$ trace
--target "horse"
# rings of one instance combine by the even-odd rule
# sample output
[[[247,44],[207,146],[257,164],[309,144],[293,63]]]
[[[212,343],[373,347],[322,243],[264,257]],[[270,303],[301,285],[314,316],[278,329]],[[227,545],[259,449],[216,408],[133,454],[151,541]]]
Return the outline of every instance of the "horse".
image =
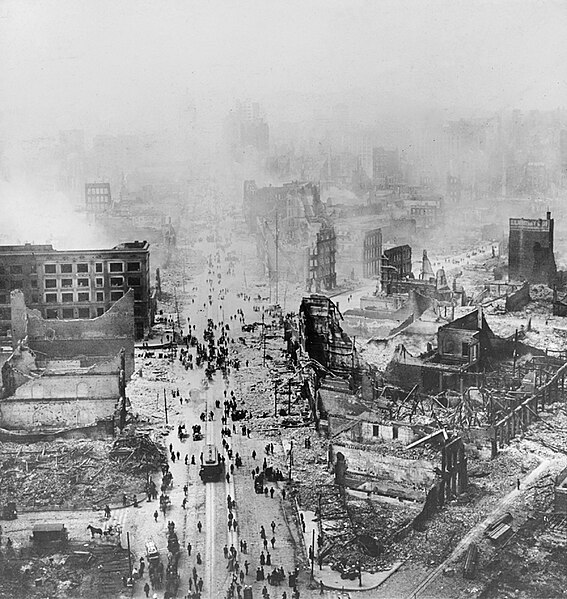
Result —
[[[91,534],[91,538],[94,539],[95,535],[96,534],[100,535],[101,538],[103,534],[103,530],[101,528],[93,527],[92,525],[88,525],[86,530],[90,530]]]

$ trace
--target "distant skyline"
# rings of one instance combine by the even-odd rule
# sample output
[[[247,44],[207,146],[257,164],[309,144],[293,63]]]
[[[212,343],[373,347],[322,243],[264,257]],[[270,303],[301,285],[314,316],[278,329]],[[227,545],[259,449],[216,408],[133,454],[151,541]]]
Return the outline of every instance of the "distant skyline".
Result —
[[[201,124],[213,128],[236,100],[250,98],[263,104],[269,122],[307,119],[319,106],[323,111],[341,102],[350,106],[353,120],[372,125],[378,120],[412,118],[427,113],[470,115],[505,109],[552,109],[567,105],[567,42],[567,2],[559,1],[365,0],[235,0],[231,2],[214,0],[119,0],[0,0],[0,131],[8,140],[55,133],[61,129],[80,128],[87,132],[122,133],[175,127],[187,97],[196,104]]]

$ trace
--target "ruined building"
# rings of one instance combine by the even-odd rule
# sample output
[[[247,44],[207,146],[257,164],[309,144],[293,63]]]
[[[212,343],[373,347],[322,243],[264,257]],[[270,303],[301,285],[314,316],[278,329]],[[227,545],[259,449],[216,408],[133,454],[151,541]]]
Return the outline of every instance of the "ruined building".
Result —
[[[311,358],[335,373],[342,375],[350,375],[354,369],[358,367],[358,358],[354,343],[342,329],[340,323],[342,316],[332,300],[324,296],[312,294],[308,297],[304,297],[301,303],[299,313],[299,341],[302,348]]]
[[[359,280],[363,278],[372,279],[379,278],[381,273],[382,255],[382,233],[380,228],[372,228],[367,225],[354,228],[347,221],[337,235],[337,275],[354,280]],[[335,231],[339,227],[335,223]]]
[[[85,205],[87,212],[98,214],[109,211],[112,207],[112,201],[110,183],[104,183],[85,183]]]
[[[509,222],[510,229],[509,234],[509,280],[526,280],[532,283],[543,283],[551,286],[556,276],[556,266],[554,256],[554,221],[551,217],[551,212],[547,212],[546,219],[535,219],[511,218]]]
[[[381,284],[383,292],[390,293],[391,284],[399,281],[403,281],[407,278],[412,276],[412,249],[408,244],[389,248],[383,250],[383,255],[381,273]]]
[[[43,318],[38,310],[27,308],[23,293],[19,290],[11,292],[12,332],[13,353],[2,367],[2,393],[0,403],[0,427],[6,429],[32,430],[37,431],[95,427],[100,424],[111,433],[119,420],[119,407],[125,414],[125,386],[134,369],[134,291],[130,291],[101,316],[91,319],[63,321]]]
[[[23,290],[27,306],[38,310],[43,317],[50,320],[86,319],[99,317],[132,288],[134,293],[134,316],[136,337],[141,339],[153,323],[154,307],[150,294],[150,261],[149,244],[145,241],[135,241],[120,244],[110,249],[57,251],[50,245],[30,245],[0,246],[0,336],[9,336],[11,328],[11,320],[9,291],[17,289]]]
[[[336,236],[334,228],[329,226],[324,226],[316,236],[316,240],[308,255],[309,263],[307,286],[307,290],[321,291],[322,289],[331,290],[336,287]]]

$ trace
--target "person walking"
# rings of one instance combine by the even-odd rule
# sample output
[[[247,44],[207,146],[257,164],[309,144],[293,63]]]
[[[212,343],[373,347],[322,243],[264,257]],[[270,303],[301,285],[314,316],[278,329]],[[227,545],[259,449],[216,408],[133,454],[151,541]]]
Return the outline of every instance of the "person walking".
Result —
[[[148,598],[149,597],[150,587],[148,583],[149,582],[146,582],[143,588],[146,598]]]
[[[276,525],[274,520],[272,520],[270,525],[272,530],[273,535],[275,532]]]
[[[249,571],[249,562],[246,560],[244,564],[245,572],[246,575],[248,575]]]
[[[191,556],[191,551],[192,547],[190,542],[188,542],[187,545],[188,556]]]
[[[197,524],[198,532],[201,533],[202,529],[202,524],[200,520],[199,520]]]
[[[157,523],[158,517],[159,515],[157,510],[155,510],[153,516],[156,523]]]
[[[273,548],[274,550],[276,540],[274,535],[271,539],[272,550]]]

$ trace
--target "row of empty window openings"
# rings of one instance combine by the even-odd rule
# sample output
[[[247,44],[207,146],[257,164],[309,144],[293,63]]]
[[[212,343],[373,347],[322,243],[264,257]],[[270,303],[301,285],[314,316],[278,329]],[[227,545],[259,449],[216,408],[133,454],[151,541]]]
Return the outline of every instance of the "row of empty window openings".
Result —
[[[108,271],[112,273],[115,272],[139,272],[141,269],[141,262],[129,262],[125,264],[122,262],[110,262],[108,265]],[[89,272],[89,263],[76,263],[76,272],[81,273],[85,273]],[[73,272],[73,264],[59,264],[60,272],[64,274]],[[50,274],[55,274],[57,271],[57,264],[45,264],[44,267],[45,273]],[[104,272],[104,263],[95,263],[95,272],[100,273]]]
[[[64,292],[60,294],[60,302],[65,303],[73,303],[75,300],[75,294],[71,292],[67,293]],[[55,293],[45,293],[45,303],[59,303],[59,294]],[[88,292],[78,292],[76,301],[82,302],[85,301],[91,301],[91,294]],[[124,295],[123,291],[114,291],[110,293],[110,301],[118,301]],[[105,301],[104,292],[96,292],[96,301],[99,302]]]
[[[45,279],[44,287],[47,289],[81,287],[85,288],[90,286],[90,278],[67,279],[63,278],[61,279]],[[125,283],[125,277],[110,277],[109,282],[111,287],[122,287]],[[142,282],[140,277],[127,277],[127,283],[128,287],[140,287]],[[9,288],[12,290],[24,288],[26,281],[15,279],[10,282]],[[102,277],[95,277],[95,287],[105,287],[105,279]],[[35,279],[29,280],[30,288],[38,289],[38,281]],[[0,279],[0,289],[8,289],[8,283],[5,279]]]
[[[69,274],[74,272],[81,273],[85,273],[92,272],[92,266],[87,263],[65,263],[61,264],[44,264],[44,272],[48,274],[57,274],[57,266],[59,266],[59,272],[63,274]],[[108,265],[108,272],[112,273],[117,272],[141,272],[141,262],[110,262]],[[0,263],[0,274],[5,274],[20,275],[24,274],[24,265],[14,265],[6,266]],[[94,273],[104,273],[104,263],[98,262],[94,264]],[[30,264],[29,270],[31,274],[37,273],[37,264]]]
[[[90,287],[90,278],[64,279],[45,279],[45,288],[52,288],[61,287],[66,288],[75,286],[80,287]],[[122,287],[125,281],[124,277],[119,276],[117,277],[110,277],[109,281],[111,287]],[[128,277],[127,282],[128,286],[136,287],[141,285],[141,277]],[[95,277],[95,287],[104,287],[104,278],[100,277]]]

